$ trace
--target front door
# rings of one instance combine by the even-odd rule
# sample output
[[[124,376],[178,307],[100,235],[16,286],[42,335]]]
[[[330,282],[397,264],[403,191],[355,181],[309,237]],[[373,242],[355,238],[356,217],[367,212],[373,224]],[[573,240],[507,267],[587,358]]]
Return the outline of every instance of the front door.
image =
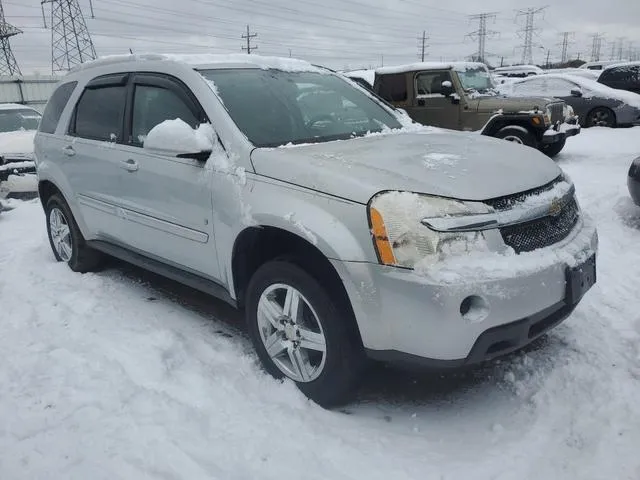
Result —
[[[193,128],[207,121],[202,109],[193,96],[181,82],[169,76],[157,74],[136,74],[132,81],[132,99],[127,117],[131,119],[125,127],[129,140],[126,148],[126,167],[122,172],[123,196],[122,200],[127,228],[127,244],[153,257],[157,257],[178,267],[218,280],[220,276],[214,239],[211,185],[213,172],[204,168],[204,162],[150,151],[144,148],[146,137],[150,130],[166,120],[180,119]]]
[[[408,112],[413,119],[425,125],[447,128],[456,130],[460,129],[460,102],[455,100],[455,97],[449,96],[445,96],[442,84],[447,81],[453,86],[453,81],[449,71],[429,71],[427,72],[420,72],[415,75],[414,82],[413,97],[411,106],[407,108]]]

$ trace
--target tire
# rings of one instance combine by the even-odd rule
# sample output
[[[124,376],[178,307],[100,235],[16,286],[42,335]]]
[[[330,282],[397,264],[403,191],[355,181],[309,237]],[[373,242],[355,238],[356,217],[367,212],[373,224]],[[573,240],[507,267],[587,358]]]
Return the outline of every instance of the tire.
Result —
[[[498,131],[495,135],[495,137],[501,139],[528,146],[534,148],[538,148],[538,142],[536,136],[526,128],[518,126],[507,126]]]
[[[321,406],[327,408],[343,405],[351,399],[364,364],[364,355],[360,341],[353,332],[355,321],[349,308],[345,308],[323,288],[317,280],[289,260],[275,260],[265,264],[258,269],[249,283],[246,300],[246,316],[248,331],[258,356],[265,370],[277,379],[288,378],[294,381],[299,389],[309,398]],[[294,316],[286,307],[286,297],[290,295],[294,298],[297,292],[299,307]],[[271,347],[269,354],[266,345],[270,343]],[[296,367],[298,363],[305,368]]]
[[[586,117],[586,127],[591,127],[598,126],[607,127],[611,128],[616,126],[616,117],[614,112],[608,108],[604,107],[598,107],[589,112]]]
[[[558,142],[551,144],[546,144],[541,147],[541,151],[551,158],[555,157],[557,155],[562,151],[566,144],[566,138]]]
[[[48,235],[51,248],[57,261],[65,261],[73,271],[83,273],[95,270],[99,267],[102,258],[101,253],[88,247],[66,202],[60,195],[54,194],[48,200],[45,209]]]

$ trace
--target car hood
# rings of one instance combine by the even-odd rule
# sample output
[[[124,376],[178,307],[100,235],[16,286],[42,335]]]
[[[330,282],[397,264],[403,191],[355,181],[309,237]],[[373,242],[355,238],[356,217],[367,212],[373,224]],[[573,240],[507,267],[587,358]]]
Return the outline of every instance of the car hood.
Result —
[[[34,143],[35,131],[31,130],[19,130],[21,131],[5,132],[0,132],[0,156],[16,155],[27,156],[32,156],[34,149]]]
[[[251,157],[255,173],[361,203],[366,203],[377,193],[384,190],[408,191],[466,200],[484,200],[521,192],[546,184],[559,176],[561,171],[555,163],[537,150],[473,133],[434,129],[430,129],[423,133],[399,133],[376,135],[342,141],[275,148],[258,148],[253,151]]]
[[[471,106],[480,112],[492,112],[502,110],[505,112],[516,112],[531,111],[537,109],[544,110],[547,105],[553,103],[562,102],[559,99],[543,97],[512,97],[501,95],[496,96],[490,96],[482,97],[472,100],[476,104]]]

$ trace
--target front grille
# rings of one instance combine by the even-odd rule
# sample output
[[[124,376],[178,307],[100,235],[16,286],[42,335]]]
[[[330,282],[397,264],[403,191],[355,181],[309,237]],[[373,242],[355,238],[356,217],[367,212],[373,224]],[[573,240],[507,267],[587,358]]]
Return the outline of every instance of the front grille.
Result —
[[[548,216],[528,222],[506,227],[500,229],[505,244],[513,248],[516,253],[527,252],[552,245],[566,238],[573,229],[578,221],[579,217],[579,209],[574,195],[562,207],[559,214],[555,216]]]
[[[554,126],[557,122],[564,123],[564,105],[561,103],[555,103],[548,106],[551,112],[551,122]]]
[[[502,211],[510,209],[515,205],[522,202],[531,197],[539,195],[554,188],[557,183],[563,181],[563,177],[559,177],[551,182],[542,186],[526,191],[512,195],[483,201],[484,203],[498,211]]]

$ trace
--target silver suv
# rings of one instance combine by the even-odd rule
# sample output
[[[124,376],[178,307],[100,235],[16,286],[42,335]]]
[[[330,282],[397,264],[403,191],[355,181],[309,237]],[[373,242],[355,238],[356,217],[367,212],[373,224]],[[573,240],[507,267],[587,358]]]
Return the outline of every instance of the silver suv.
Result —
[[[572,183],[553,162],[538,151],[473,134],[421,127],[344,77],[300,61],[253,56],[189,56],[149,55],[111,57],[86,64],[66,75],[49,101],[34,143],[40,193],[53,254],[79,273],[97,269],[104,254],[115,256],[214,295],[243,310],[257,354],[266,370],[277,378],[291,378],[306,395],[325,407],[347,401],[369,358],[441,367],[459,367],[490,359],[521,348],[566,318],[595,281],[596,230],[579,209]]]

